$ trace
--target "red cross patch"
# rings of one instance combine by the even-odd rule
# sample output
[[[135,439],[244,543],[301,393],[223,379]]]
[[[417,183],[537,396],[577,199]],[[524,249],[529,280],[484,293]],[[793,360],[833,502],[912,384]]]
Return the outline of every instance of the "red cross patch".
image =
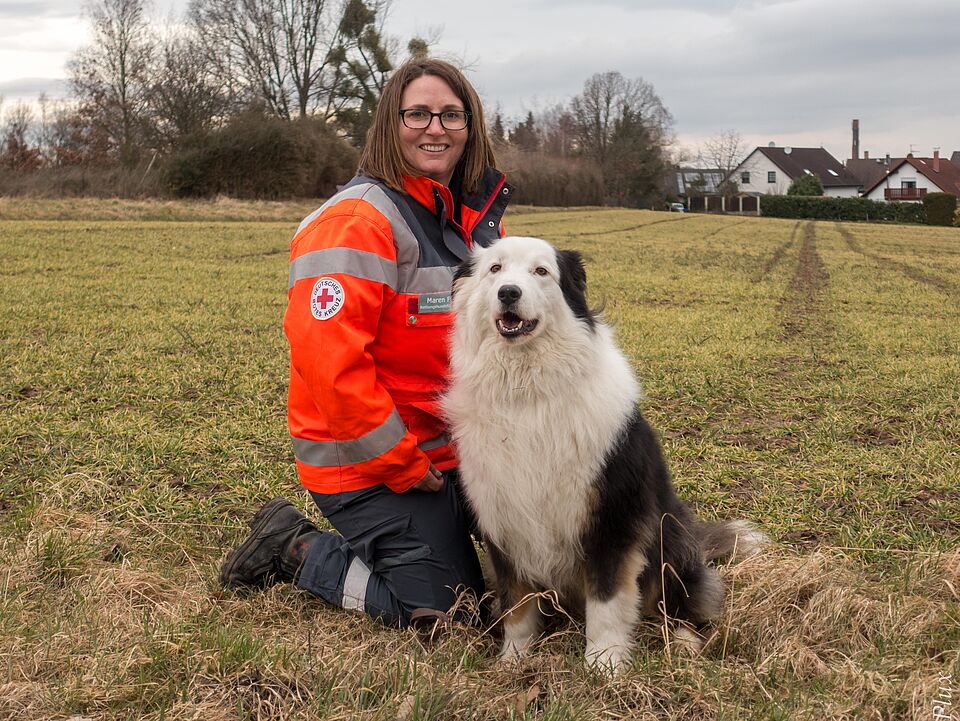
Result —
[[[327,320],[335,315],[343,306],[345,299],[345,294],[343,288],[337,280],[329,277],[323,277],[316,282],[312,291],[310,305],[312,315],[319,320]]]

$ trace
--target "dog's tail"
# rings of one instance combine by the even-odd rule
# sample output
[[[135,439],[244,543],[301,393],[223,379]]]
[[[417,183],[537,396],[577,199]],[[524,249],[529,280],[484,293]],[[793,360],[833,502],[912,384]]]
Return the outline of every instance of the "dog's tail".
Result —
[[[758,554],[771,544],[770,537],[746,521],[740,520],[714,522],[700,522],[698,530],[705,561],[730,560],[741,560]]]

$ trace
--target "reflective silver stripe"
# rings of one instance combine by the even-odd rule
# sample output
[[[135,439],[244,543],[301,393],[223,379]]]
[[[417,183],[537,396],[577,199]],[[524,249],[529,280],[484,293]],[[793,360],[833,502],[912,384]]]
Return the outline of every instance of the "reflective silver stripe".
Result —
[[[417,268],[408,273],[401,272],[399,292],[420,294],[435,293],[450,293],[455,268],[443,266],[435,267]]]
[[[297,230],[295,235],[299,233],[328,208],[337,203],[343,200],[355,199],[362,198],[365,192],[375,186],[371,183],[362,183],[350,187],[338,192],[324,203],[317,209],[304,218]]]
[[[397,410],[395,408],[390,416],[378,427],[357,439],[349,441],[314,441],[293,437],[295,456],[300,462],[310,466],[328,467],[360,463],[379,457],[396,446],[406,434],[407,430]]]
[[[396,264],[374,253],[347,248],[336,247],[308,252],[291,262],[288,285],[288,290],[299,280],[317,277],[333,273],[340,273],[385,284],[396,291],[398,285]]]
[[[344,583],[341,605],[344,609],[364,611],[367,584],[371,573],[370,569],[363,563],[359,557],[355,556],[350,565]]]
[[[414,233],[393,201],[378,185],[371,183],[360,183],[342,190],[304,219],[297,230],[297,235],[302,231],[326,209],[343,200],[360,199],[369,203],[388,220],[397,255],[396,263],[387,274],[389,281],[385,280],[366,264],[358,269],[355,262],[344,260],[345,270],[324,270],[322,264],[311,265],[312,261],[303,264],[302,268],[295,267],[312,253],[307,253],[291,263],[289,288],[298,280],[317,276],[329,272],[341,272],[360,277],[383,282],[399,293],[422,293],[448,292],[451,288],[454,269],[443,266],[418,268],[420,256],[419,243]],[[379,259],[386,264],[391,262],[384,259]],[[314,276],[314,269],[320,271]],[[313,251],[323,253],[327,251]]]
[[[445,434],[441,434],[441,435],[418,444],[418,448],[423,451],[431,450],[447,445],[450,441],[449,437]]]

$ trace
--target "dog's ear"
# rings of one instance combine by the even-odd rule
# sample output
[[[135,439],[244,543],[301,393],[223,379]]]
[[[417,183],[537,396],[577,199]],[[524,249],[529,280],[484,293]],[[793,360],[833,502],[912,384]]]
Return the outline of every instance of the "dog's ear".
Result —
[[[579,290],[584,293],[586,292],[586,271],[581,254],[575,250],[557,250],[557,257],[561,278],[566,278]]]
[[[592,331],[595,326],[597,313],[589,307],[586,294],[587,284],[586,271],[581,254],[574,250],[557,250],[556,254],[560,276],[560,287],[566,303],[576,317],[584,321]]]
[[[474,270],[473,256],[472,256],[466,260],[462,261],[455,271],[452,282],[451,297],[452,297],[457,293],[460,282],[463,279],[473,276]]]

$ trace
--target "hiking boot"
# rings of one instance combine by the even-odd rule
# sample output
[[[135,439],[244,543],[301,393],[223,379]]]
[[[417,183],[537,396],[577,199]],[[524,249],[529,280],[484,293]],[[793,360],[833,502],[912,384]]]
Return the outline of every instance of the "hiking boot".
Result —
[[[431,608],[419,608],[412,611],[409,624],[416,634],[421,643],[425,646],[431,645],[444,635],[452,627],[452,617],[448,614]]]
[[[223,587],[238,587],[243,586],[262,587],[281,581],[293,581],[303,561],[309,544],[296,543],[300,537],[317,531],[317,527],[288,501],[278,497],[266,503],[249,522],[251,533],[241,544],[229,552],[220,570],[219,579]],[[297,553],[293,553],[295,544]]]

